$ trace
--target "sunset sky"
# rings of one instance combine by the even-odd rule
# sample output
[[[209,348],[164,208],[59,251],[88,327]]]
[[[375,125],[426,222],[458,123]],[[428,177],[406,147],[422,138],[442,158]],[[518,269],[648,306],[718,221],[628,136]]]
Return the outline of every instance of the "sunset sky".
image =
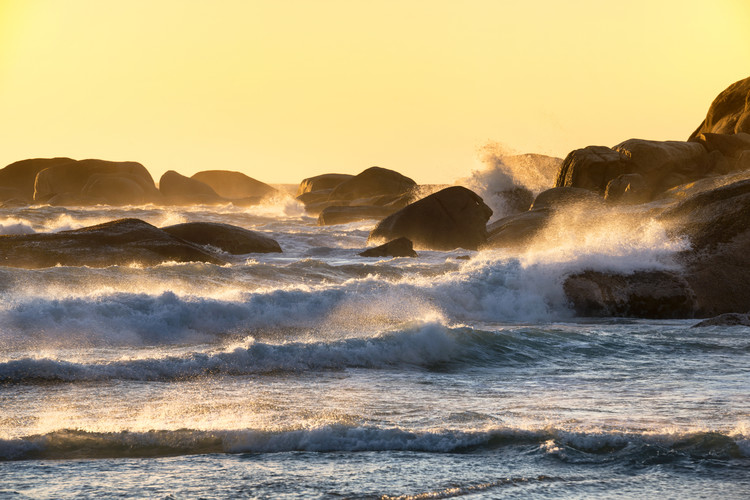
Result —
[[[730,84],[750,75],[750,3],[746,0],[639,0],[610,2],[603,0],[472,1],[238,0],[0,0],[0,166],[25,158],[57,156],[141,161],[156,178],[171,168],[187,175],[206,169],[239,170],[266,182],[299,182],[303,177],[328,172],[357,173],[373,164],[397,170],[421,182],[449,182],[478,167],[478,150],[488,142],[498,142],[510,150],[564,156],[570,150],[592,144],[613,145],[631,137],[684,140],[699,125],[713,97]]]

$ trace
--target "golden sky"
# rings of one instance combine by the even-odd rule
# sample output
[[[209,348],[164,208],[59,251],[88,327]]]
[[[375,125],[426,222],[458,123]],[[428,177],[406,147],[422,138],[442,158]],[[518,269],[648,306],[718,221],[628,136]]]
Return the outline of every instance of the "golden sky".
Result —
[[[373,164],[397,170],[421,182],[450,182],[477,167],[477,152],[486,142],[498,142],[511,150],[564,156],[570,150],[592,144],[611,146],[631,137],[685,140],[703,118],[712,99],[729,84],[750,75],[750,0],[528,0],[397,1],[317,0],[0,0],[0,165],[25,158],[57,156],[141,161],[157,177],[170,168],[187,175],[206,169],[238,170],[266,182],[298,182],[304,177],[327,172],[357,173]]]

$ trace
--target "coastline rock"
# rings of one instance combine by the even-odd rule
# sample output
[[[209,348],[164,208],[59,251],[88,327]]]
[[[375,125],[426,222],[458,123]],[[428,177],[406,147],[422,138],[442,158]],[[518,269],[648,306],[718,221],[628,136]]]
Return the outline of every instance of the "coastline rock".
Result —
[[[475,250],[487,240],[486,224],[493,212],[477,194],[461,186],[453,186],[432,194],[411,204],[382,220],[370,234],[368,242],[379,240],[390,240],[402,237],[410,239],[417,247],[436,250],[451,250],[457,248]]]
[[[417,257],[417,253],[413,249],[413,244],[408,238],[401,237],[376,247],[368,249],[358,254],[364,257]]]
[[[136,219],[122,219],[76,230],[52,233],[0,236],[0,265],[13,267],[32,268],[52,267],[56,265],[102,267],[137,263],[145,265],[155,265],[165,262],[203,262],[221,264],[225,262],[202,248],[175,237],[143,221]]]
[[[58,164],[39,171],[34,182],[34,202],[44,203],[57,196],[79,200],[78,204],[103,204],[118,205],[143,204],[157,200],[159,195],[149,171],[141,164],[136,162],[116,162],[93,159],[89,159]]]
[[[379,220],[392,214],[397,210],[389,207],[366,205],[360,206],[328,206],[321,211],[319,215],[317,224],[320,226],[351,223],[364,220],[373,219]]]
[[[383,203],[372,203],[376,204],[384,204],[408,193],[417,186],[415,181],[395,171],[379,167],[371,167],[357,175],[340,183],[334,188],[329,197],[330,201],[343,200],[354,200],[383,197]]]
[[[631,173],[628,157],[622,153],[605,146],[587,146],[587,147],[570,152],[563,161],[556,180],[555,187],[573,187],[585,189],[604,195],[607,183],[621,174]]]
[[[0,186],[4,189],[0,196],[3,201],[7,201],[13,198],[24,200],[29,203],[33,201],[34,197],[34,186],[37,174],[44,169],[56,166],[75,162],[75,160],[65,157],[59,157],[55,158],[41,158],[21,160],[10,164],[0,170]]]
[[[191,176],[192,179],[202,182],[210,187],[221,197],[229,199],[239,199],[256,198],[260,199],[273,196],[278,194],[278,190],[267,184],[250,177],[241,172],[222,170],[208,170],[199,172]]]
[[[494,222],[487,227],[488,235],[486,242],[482,246],[483,249],[494,248],[515,248],[527,246],[539,232],[543,230],[549,222],[553,214],[553,210],[546,208],[532,210],[504,218]]]
[[[700,322],[692,326],[692,328],[708,327],[713,326],[745,326],[750,327],[750,314],[726,313]]]
[[[750,133],[750,77],[732,84],[717,96],[710,106],[705,119],[691,135],[689,140],[695,140],[701,133],[732,134],[743,132]]]
[[[228,201],[220,196],[209,186],[202,182],[182,175],[172,170],[163,174],[159,182],[159,189],[164,196],[167,203],[179,205],[204,204],[212,204],[227,203]]]
[[[228,253],[238,255],[250,253],[264,253],[283,252],[277,241],[260,233],[229,224],[205,222],[191,222],[164,227],[160,229],[171,235],[194,244],[203,245],[210,245]]]
[[[571,187],[556,187],[541,192],[534,200],[530,208],[531,210],[546,209],[554,209],[581,203],[597,205],[601,205],[603,201],[602,197],[591,191],[586,189]]]
[[[325,174],[303,179],[300,184],[296,195],[298,198],[302,195],[313,192],[325,190],[332,190],[340,184],[354,177],[353,175],[347,174],[340,174],[332,173],[330,174]]]
[[[617,274],[594,271],[587,271],[568,277],[565,281],[563,287],[573,309],[579,316],[600,317],[612,316],[666,319],[693,317],[696,309],[696,296],[686,280],[677,274],[664,271],[637,271],[631,274]]]

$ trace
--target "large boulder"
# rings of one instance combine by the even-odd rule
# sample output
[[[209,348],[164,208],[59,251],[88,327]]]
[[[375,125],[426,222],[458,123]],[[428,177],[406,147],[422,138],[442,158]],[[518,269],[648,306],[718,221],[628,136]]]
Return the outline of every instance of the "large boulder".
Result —
[[[540,208],[517,214],[500,219],[494,222],[487,227],[488,237],[481,247],[486,249],[491,248],[499,249],[506,248],[520,248],[528,246],[539,233],[548,226],[554,214],[553,210],[549,208]]]
[[[225,252],[232,254],[264,253],[283,252],[277,241],[263,234],[228,224],[205,222],[192,222],[163,227],[162,230],[171,235],[199,245],[209,245],[220,249]]]
[[[383,201],[378,204],[385,204],[408,193],[417,186],[415,181],[395,171],[378,167],[371,167],[357,175],[337,185],[329,196],[329,200],[354,200],[381,197]]]
[[[665,271],[639,271],[629,274],[617,274],[592,271],[585,272],[568,277],[564,283],[564,290],[574,310],[579,316],[598,317],[618,316],[662,319],[691,317],[695,314],[696,304],[695,294],[686,280],[678,274]]]
[[[679,255],[679,261],[683,264],[685,278],[695,292],[697,299],[697,315],[704,317],[733,312],[747,312],[750,308],[750,251],[750,180],[742,180],[727,185],[700,192],[686,199],[662,214],[659,218],[671,228],[671,233],[676,237],[684,237],[689,239],[691,247]]]
[[[209,170],[199,172],[191,176],[192,179],[199,181],[211,187],[219,196],[230,199],[253,198],[261,199],[274,196],[278,194],[278,190],[267,184],[252,178],[240,172],[223,170]]]
[[[417,253],[413,249],[413,244],[409,239],[401,237],[376,247],[370,248],[358,254],[364,257],[417,257]]]
[[[165,262],[190,262],[194,261],[221,264],[225,263],[222,259],[198,246],[171,235],[143,221],[136,219],[122,219],[77,230],[54,233],[0,236],[0,265],[13,267],[34,268],[52,267],[57,265],[103,267],[136,263],[147,265],[155,265]]]
[[[725,170],[720,156],[711,156],[703,145],[697,142],[663,141],[653,141],[638,139],[630,139],[619,144],[610,149],[600,146],[592,146],[571,152],[564,161],[556,182],[557,187],[567,186],[588,189],[604,196],[611,182],[624,175],[637,174],[641,176],[642,181],[637,184],[643,192],[635,193],[633,183],[620,180],[619,184],[630,187],[632,199],[650,200],[660,193],[675,186],[700,179],[716,169]]]
[[[226,199],[220,196],[209,186],[201,181],[184,176],[172,170],[163,174],[159,182],[159,190],[164,196],[165,202],[178,205],[207,204],[216,204],[229,202]]]
[[[689,140],[695,140],[702,133],[727,134],[733,134],[743,132],[750,133],[750,76],[731,85],[717,96],[710,106],[705,119],[691,135]]]
[[[12,163],[0,170],[0,187],[3,189],[0,197],[3,201],[11,199],[20,199],[30,203],[34,198],[34,187],[37,174],[41,171],[48,168],[69,163],[74,163],[75,160],[65,157],[60,157],[56,158],[46,158],[28,159],[19,161]]]
[[[397,210],[396,208],[370,205],[365,205],[361,206],[327,206],[319,213],[317,225],[322,226],[329,225],[344,224],[366,220],[380,220],[392,214]]]
[[[415,246],[427,249],[440,250],[451,250],[457,248],[476,249],[485,242],[487,237],[486,226],[487,222],[492,215],[492,211],[477,194],[461,186],[453,186],[437,192],[409,205],[381,221],[370,234],[368,242],[390,240],[404,236],[414,242]]]
[[[148,203],[159,200],[159,195],[149,171],[141,164],[136,162],[116,162],[92,159],[57,164],[40,171],[36,176],[34,188],[34,201],[44,203],[57,196],[79,200],[81,204],[110,204],[115,205]]]
[[[332,173],[330,174],[324,174],[304,179],[300,183],[296,196],[299,197],[307,193],[309,193],[324,190],[332,190],[340,184],[355,177],[349,174],[340,174]]]

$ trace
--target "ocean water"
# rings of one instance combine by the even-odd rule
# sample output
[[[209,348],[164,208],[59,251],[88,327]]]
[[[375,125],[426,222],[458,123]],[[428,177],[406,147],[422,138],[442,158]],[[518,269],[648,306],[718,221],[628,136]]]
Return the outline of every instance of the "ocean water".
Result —
[[[12,234],[72,229],[124,217],[137,217],[158,226],[190,221],[220,221],[267,233],[279,241],[285,253],[224,256],[231,264],[220,266],[197,263],[97,268],[0,269],[0,498],[146,497],[151,498],[584,498],[747,498],[750,493],[750,330],[743,327],[692,328],[696,320],[667,321],[577,318],[569,308],[561,287],[566,275],[585,268],[626,270],[672,267],[671,255],[688,243],[668,240],[664,229],[648,218],[626,218],[607,228],[592,222],[587,232],[550,233],[536,250],[518,254],[506,251],[419,252],[419,258],[359,258],[373,222],[321,227],[289,199],[262,207],[150,207],[65,209],[52,207],[0,209],[0,233]]]

